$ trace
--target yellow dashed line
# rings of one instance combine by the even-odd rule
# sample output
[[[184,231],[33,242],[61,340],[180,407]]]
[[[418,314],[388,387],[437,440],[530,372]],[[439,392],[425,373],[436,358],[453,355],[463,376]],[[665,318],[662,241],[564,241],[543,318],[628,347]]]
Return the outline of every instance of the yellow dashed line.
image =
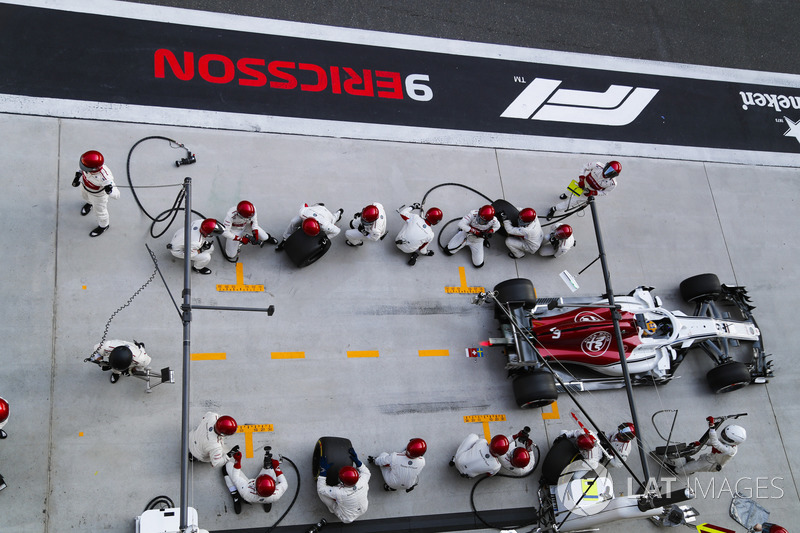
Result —
[[[347,358],[364,358],[379,357],[379,351],[375,350],[369,351],[347,351]]]
[[[271,359],[305,359],[305,353],[301,351],[297,352],[271,352]]]
[[[222,353],[194,353],[190,355],[190,360],[194,361],[209,360],[226,360],[226,353]]]
[[[420,357],[426,357],[445,356],[449,356],[449,350],[443,349],[445,350],[437,350],[419,350],[418,352]]]

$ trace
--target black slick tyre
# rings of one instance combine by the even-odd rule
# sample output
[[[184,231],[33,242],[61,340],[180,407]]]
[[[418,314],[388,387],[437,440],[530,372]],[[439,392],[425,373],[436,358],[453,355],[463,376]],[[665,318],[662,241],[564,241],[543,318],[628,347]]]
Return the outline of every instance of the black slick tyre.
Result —
[[[536,306],[537,300],[536,292],[533,284],[528,278],[513,278],[504,281],[496,285],[493,290],[497,293],[496,298],[500,303],[512,306],[520,306],[528,309],[532,309]],[[495,318],[502,319],[506,316],[495,304]]]
[[[710,273],[705,273],[688,278],[681,282],[680,287],[680,292],[683,299],[687,302],[691,303],[700,300],[715,300],[719,298],[722,290],[720,281],[716,274]]]
[[[518,406],[523,409],[537,408],[549,405],[557,399],[558,395],[553,374],[545,370],[535,370],[518,375],[513,382],[513,388],[514,396]]]
[[[564,468],[576,459],[580,457],[580,450],[572,439],[566,438],[558,438],[553,444],[542,463],[542,477],[546,483],[553,486],[557,484],[560,475]]]
[[[309,236],[300,229],[296,231],[286,239],[284,246],[284,251],[296,267],[302,268],[310,265],[317,261],[327,252],[331,245],[331,241],[322,233],[313,237]]]
[[[711,369],[706,376],[709,386],[715,394],[730,392],[745,387],[751,383],[751,376],[748,367],[743,363],[736,361],[729,361]]]
[[[502,199],[497,199],[491,205],[495,210],[496,216],[501,223],[501,227],[499,233],[504,236],[508,236],[502,224],[502,221],[499,216],[502,211],[514,227],[518,226],[519,211],[514,205],[507,201]]]
[[[320,467],[320,458],[323,454],[331,466],[328,470],[326,481],[327,485],[334,486],[338,484],[338,477],[339,469],[344,466],[352,465],[348,450],[352,447],[351,441],[346,438],[326,436],[319,439],[316,443],[312,457],[312,473],[315,480],[318,478]]]

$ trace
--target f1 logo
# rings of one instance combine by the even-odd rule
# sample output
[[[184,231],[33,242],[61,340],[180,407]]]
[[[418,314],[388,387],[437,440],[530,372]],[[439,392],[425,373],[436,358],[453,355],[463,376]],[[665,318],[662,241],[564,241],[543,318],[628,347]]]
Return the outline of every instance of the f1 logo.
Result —
[[[535,78],[524,90],[502,113],[501,117],[612,126],[624,126],[636,119],[658,92],[658,89],[612,85],[603,93],[598,92],[558,89],[562,81],[542,78]]]

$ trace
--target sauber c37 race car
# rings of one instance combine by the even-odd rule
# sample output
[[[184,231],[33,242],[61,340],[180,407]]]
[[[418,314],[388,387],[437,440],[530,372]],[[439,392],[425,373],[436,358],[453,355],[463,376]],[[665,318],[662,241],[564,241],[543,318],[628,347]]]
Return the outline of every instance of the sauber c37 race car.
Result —
[[[492,300],[503,337],[489,339],[489,346],[504,346],[516,401],[521,408],[539,407],[552,403],[565,388],[576,391],[622,388],[625,382],[612,315],[616,312],[629,375],[633,385],[664,384],[673,378],[677,368],[691,348],[700,348],[712,359],[714,366],[707,374],[708,384],[714,393],[729,392],[753,383],[764,383],[772,376],[771,365],[764,351],[761,333],[755,321],[745,287],[721,285],[716,274],[702,274],[684,280],[679,286],[683,300],[696,305],[692,317],[680,311],[670,311],[662,307],[660,298],[652,294],[652,288],[640,286],[625,296],[614,296],[616,309],[612,308],[607,297],[538,298],[531,280],[520,278],[507,280],[497,285],[492,292],[478,295],[475,303]],[[746,362],[734,359],[733,352],[741,360],[738,347],[744,343],[751,344],[752,354]]]

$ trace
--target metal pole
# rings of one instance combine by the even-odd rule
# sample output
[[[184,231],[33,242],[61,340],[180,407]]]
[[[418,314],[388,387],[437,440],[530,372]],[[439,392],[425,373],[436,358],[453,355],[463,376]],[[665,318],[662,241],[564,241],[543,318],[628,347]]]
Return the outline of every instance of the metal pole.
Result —
[[[633,395],[632,387],[619,323],[620,317],[619,310],[616,306],[609,272],[606,260],[606,256],[595,204],[593,196],[588,196],[588,202],[591,210],[593,223],[595,230],[596,238],[608,300],[612,308],[612,316],[615,340],[617,344],[631,414],[633,423],[637,433],[637,442],[644,476],[649,484],[650,475],[642,442],[641,427],[638,422]]]
[[[185,195],[184,259],[184,283],[182,311],[183,331],[183,366],[182,389],[181,459],[181,490],[180,513],[180,531],[184,533],[187,529],[188,499],[188,450],[190,382],[190,326],[192,317],[191,294],[191,215],[191,178],[186,177],[184,181]]]

